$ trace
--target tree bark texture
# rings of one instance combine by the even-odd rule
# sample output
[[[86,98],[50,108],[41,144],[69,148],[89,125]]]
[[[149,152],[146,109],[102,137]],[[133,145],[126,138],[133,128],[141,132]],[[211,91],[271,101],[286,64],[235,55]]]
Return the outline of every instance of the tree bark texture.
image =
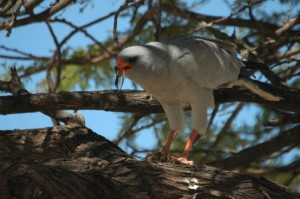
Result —
[[[13,96],[4,96],[0,97],[0,114],[7,114],[20,113],[55,110],[102,110],[118,112],[122,112],[141,113],[145,114],[150,113],[155,113],[164,112],[158,101],[152,98],[152,96],[143,91],[129,90],[103,90],[105,91],[91,92],[64,92],[45,94],[28,94]],[[235,101],[246,102],[252,102],[261,104],[271,108],[300,113],[300,97],[299,92],[290,90],[281,89],[265,83],[261,83],[261,87],[282,98],[280,101],[269,101],[258,96],[246,89],[232,88],[227,88],[219,89],[214,91],[214,98],[216,103],[235,102]]]
[[[159,162],[134,159],[112,143],[84,126],[66,125],[40,129],[0,131],[0,199],[17,198],[123,198],[207,198],[236,198],[240,199],[247,198],[267,199],[272,198],[300,198],[299,194],[291,192],[286,188],[275,184],[264,178],[258,178],[222,170],[206,165],[190,166],[165,162]]]

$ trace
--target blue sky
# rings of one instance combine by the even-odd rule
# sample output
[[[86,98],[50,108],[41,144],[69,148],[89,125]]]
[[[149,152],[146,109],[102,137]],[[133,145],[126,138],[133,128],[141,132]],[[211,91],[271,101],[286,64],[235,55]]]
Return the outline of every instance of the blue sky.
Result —
[[[0,45],[4,45],[13,48],[34,54],[44,56],[49,56],[55,48],[55,46],[44,23],[37,23],[35,24],[13,29],[10,38],[5,37],[6,31],[0,32]],[[82,110],[81,112],[85,118],[87,127],[109,139],[115,138],[121,127],[121,122],[118,117],[123,113],[108,112],[104,111],[88,111]],[[125,0],[116,0],[110,1],[104,0],[99,0],[91,6],[87,6],[84,14],[78,14],[80,6],[74,5],[62,13],[61,15],[71,19],[74,24],[81,25],[98,17],[109,13],[116,10]],[[0,115],[0,130],[13,129],[18,129],[39,128],[52,126],[51,120],[46,116],[40,113],[30,113],[26,114],[22,114]],[[196,7],[194,11],[212,15],[216,13],[220,16],[229,16],[230,10],[220,1],[215,0],[211,3],[207,4],[202,7]],[[87,30],[99,40],[104,41],[106,37],[112,37],[113,18],[111,18]],[[143,147],[150,148],[155,144],[155,138],[150,130],[145,130],[138,136],[138,140],[143,143]],[[26,88],[32,93],[40,92],[36,86],[37,82],[45,78],[45,73],[41,73],[36,75],[31,79],[24,82]],[[91,42],[83,34],[78,34],[70,40],[68,44],[74,47],[84,47]],[[253,123],[255,114],[258,109],[246,107],[239,116],[241,121],[245,121],[249,123]],[[54,24],[55,33],[59,36],[59,40],[69,33],[70,29],[66,26]],[[119,31],[129,27],[130,23],[125,20],[119,22]],[[277,9],[275,1],[269,1],[269,4],[264,7],[269,8],[273,6],[274,9]],[[131,88],[130,80],[125,80],[124,88]],[[53,0],[48,0],[43,2],[43,6],[49,6]],[[8,72],[0,66],[0,79],[3,74]],[[5,54],[6,52],[0,49],[0,54]],[[99,90],[99,88],[91,88],[88,90]],[[105,89],[114,89],[114,87],[110,87]],[[249,113],[254,117],[250,119]],[[15,63],[9,60],[8,63]],[[5,93],[0,93],[1,96]]]

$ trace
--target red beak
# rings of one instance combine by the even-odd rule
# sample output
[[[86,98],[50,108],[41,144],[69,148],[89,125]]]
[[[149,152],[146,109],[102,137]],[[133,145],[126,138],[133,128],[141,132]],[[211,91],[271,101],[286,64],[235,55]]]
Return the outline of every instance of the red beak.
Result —
[[[130,64],[125,61],[121,59],[119,59],[118,58],[117,63],[114,69],[116,74],[115,82],[115,86],[116,86],[118,90],[119,85],[118,87],[119,82],[119,78],[124,75],[125,75],[125,71],[127,71],[131,69],[133,67]],[[121,88],[123,84],[124,79],[123,77],[122,82],[120,88]]]
[[[117,62],[115,69],[115,71],[117,75],[117,76],[121,76],[125,74],[125,72],[129,70],[130,68],[131,70],[131,65],[129,64],[125,61],[121,59],[118,59]]]

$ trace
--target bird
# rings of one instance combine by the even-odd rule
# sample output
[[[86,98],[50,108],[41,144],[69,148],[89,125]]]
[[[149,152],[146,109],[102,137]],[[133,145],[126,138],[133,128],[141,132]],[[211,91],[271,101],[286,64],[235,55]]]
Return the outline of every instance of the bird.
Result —
[[[240,74],[245,64],[237,57],[236,44],[218,39],[200,36],[191,36],[182,36],[162,41],[151,42],[143,45],[132,46],[122,49],[117,56],[115,69],[116,73],[116,83],[121,76],[125,76],[138,84],[160,102],[167,117],[170,129],[168,138],[163,151],[169,157],[177,162],[190,165],[195,163],[188,159],[189,153],[198,135],[202,136],[206,132],[208,127],[207,112],[210,107],[214,107],[214,99],[213,90],[224,87],[243,86],[269,100],[276,101],[280,100],[279,97],[260,90],[247,79]],[[187,104],[191,107],[192,115],[192,128],[181,156],[175,156],[170,152],[171,144],[177,134],[183,133],[185,129],[184,108]]]

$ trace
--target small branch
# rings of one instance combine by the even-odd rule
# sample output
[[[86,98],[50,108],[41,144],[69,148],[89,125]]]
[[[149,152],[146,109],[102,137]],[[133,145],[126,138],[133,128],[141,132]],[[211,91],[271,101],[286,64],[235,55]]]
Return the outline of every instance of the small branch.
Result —
[[[21,0],[17,1],[17,3],[16,8],[14,13],[12,13],[12,16],[10,22],[6,24],[6,28],[7,32],[6,37],[9,37],[11,33],[12,29],[12,28],[14,25],[16,21],[18,14],[19,16],[21,6],[22,6],[24,0]]]
[[[50,3],[50,6],[54,6],[59,3],[60,0],[56,0],[52,3]]]
[[[248,148],[239,152],[239,153],[228,158],[214,162],[208,163],[210,165],[215,166],[219,168],[228,169],[242,168],[247,166],[253,162],[262,161],[273,154],[273,153],[281,150],[288,146],[294,145],[299,145],[300,135],[299,133],[300,129],[300,125],[298,125],[293,128],[284,132],[282,132],[276,137],[264,142]]]
[[[273,72],[268,66],[267,64],[257,62],[247,61],[242,62],[244,63],[246,67],[251,69],[254,70],[258,70],[271,82],[275,85],[278,86],[285,88],[287,88],[284,84],[283,82],[278,75]]]
[[[127,35],[123,37],[123,39],[119,41],[120,46],[122,46],[129,42],[138,34],[142,31],[145,24],[152,18],[155,13],[155,9],[153,8],[152,8],[148,10],[147,11],[144,15],[143,14],[137,22],[136,25]],[[101,61],[109,57],[111,55],[104,52],[100,54],[93,58],[92,57],[91,63],[96,63]],[[107,46],[107,50],[113,54],[117,54],[119,51],[120,50],[117,44],[115,42],[115,44],[108,47]]]
[[[23,104],[22,97],[26,98],[32,95],[25,89],[24,88],[22,84],[15,68],[11,68],[11,80],[7,82],[1,81],[0,79],[0,90],[12,93],[15,96],[10,96],[12,97],[16,97],[20,96],[21,98],[18,102],[21,107],[27,105]],[[84,125],[84,123],[81,118],[72,115],[65,111],[61,111],[60,109],[54,109],[46,108],[44,109],[39,111],[59,121],[61,121],[65,123],[66,124],[71,124]],[[3,105],[0,101],[0,112],[4,110],[6,108],[1,106]],[[28,105],[32,103],[33,102],[27,101]],[[12,103],[11,106],[15,106]],[[43,104],[46,105],[47,107],[47,104]],[[18,109],[17,107],[15,110]]]
[[[217,133],[217,136],[214,142],[210,147],[209,150],[211,151],[215,151],[219,149],[219,144],[222,140],[228,133],[229,131],[230,126],[231,128],[232,123],[236,117],[243,107],[244,104],[242,103],[240,103],[236,108],[228,119],[219,133]],[[213,153],[207,153],[201,161],[201,162],[206,163],[210,158],[212,154]]]
[[[117,30],[118,22],[118,17],[121,12],[126,9],[130,7],[140,5],[138,4],[143,4],[144,1],[135,2],[135,0],[125,0],[125,1],[119,8],[116,12],[114,18],[113,33],[113,37],[115,41],[116,45],[118,49],[118,51],[120,51],[122,46],[122,45],[119,41]]]
[[[207,15],[200,14],[183,8],[177,7],[173,4],[166,2],[167,3],[162,3],[162,10],[166,12],[175,16],[181,17],[190,21],[199,22],[205,22],[206,24],[210,24],[211,22],[216,23],[219,25],[230,26],[243,27],[251,29],[255,29],[261,33],[263,34],[270,35],[274,34],[275,31],[281,27],[278,26],[270,23],[259,21],[255,21],[246,19],[225,17],[219,17]],[[291,35],[296,35],[298,31],[289,30],[286,32]]]
[[[17,76],[17,72],[16,68],[11,68],[11,80],[7,82],[3,81],[0,80],[0,90],[7,92],[9,92],[13,94],[14,95],[22,95],[30,93],[26,90],[24,88],[22,84],[18,75]]]
[[[138,128],[134,128],[138,123],[139,121],[145,117],[145,114],[139,114],[134,117],[133,116],[133,120],[129,126],[125,129],[124,133],[123,133],[113,140],[113,143],[117,145],[125,138],[129,138],[128,137],[137,133],[145,129],[148,129],[164,121],[166,121],[166,118],[159,119],[155,119],[150,117],[151,121],[152,120],[149,124],[145,125],[142,126]]]
[[[109,51],[107,49],[104,45],[95,38],[84,29],[83,27],[87,27],[85,26],[77,27],[77,26],[70,22],[65,19],[55,19],[50,21],[56,22],[60,22],[68,25],[73,28],[74,28],[74,31],[73,31],[66,36],[60,43],[60,47],[61,46],[67,42],[73,35],[79,31],[83,33],[86,37],[90,38],[94,43],[98,45],[107,53],[111,56],[113,56],[113,54]]]
[[[24,58],[28,58],[29,60],[29,58],[35,60],[48,60],[49,58],[50,57],[42,56],[36,56],[29,53],[24,52],[20,50],[7,47],[8,46],[0,45],[0,48],[5,50],[8,51],[19,54],[24,56]]]
[[[297,114],[288,114],[290,115],[285,115],[285,116],[279,119],[274,119],[270,121],[269,121],[264,125],[267,126],[278,126],[291,124],[295,124],[300,123],[300,116]]]
[[[133,117],[133,121],[128,125],[123,133],[115,138],[112,142],[117,145],[125,138],[127,138],[131,135],[132,135],[133,130],[134,126],[146,115],[140,114],[138,114]]]
[[[209,129],[213,122],[217,114],[217,113],[219,110],[220,105],[219,104],[215,104],[215,106],[211,114],[211,116],[208,122],[208,129]]]
[[[126,0],[119,8],[116,12],[114,17],[113,32],[113,37],[117,46],[119,49],[120,50],[121,50],[121,46],[119,42],[117,30],[118,24],[118,17],[120,13],[124,10],[130,6],[127,4],[134,2],[131,0]]]
[[[47,80],[50,92],[55,92],[57,89],[60,83],[61,78],[62,64],[61,50],[61,46],[54,32],[54,31],[50,25],[49,22],[46,22],[46,24],[52,37],[54,42],[56,46],[56,50],[53,57],[53,63],[47,66]],[[51,76],[51,72],[52,68],[55,64],[56,68],[56,79],[54,83],[53,82]],[[55,2],[58,3],[58,2],[59,1]]]
[[[33,9],[41,3],[42,3],[43,0],[32,0],[30,1],[25,1],[24,4],[25,9],[25,13],[32,14],[33,14]]]
[[[292,19],[285,24],[283,26],[276,30],[276,36],[280,36],[284,33],[289,30],[296,25],[300,23],[300,17],[298,17],[300,16],[296,17]]]
[[[160,36],[161,22],[161,0],[156,0],[156,21],[155,19],[156,25],[156,30],[154,34],[155,40],[155,41],[159,41],[160,40]]]
[[[13,25],[16,27],[24,25],[31,23],[37,22],[44,21],[48,19],[53,15],[67,6],[73,2],[75,1],[73,0],[65,0],[61,1],[58,1],[60,2],[53,6],[44,10],[37,14],[28,16],[28,17],[20,19],[21,20],[15,20]],[[0,23],[0,30],[4,29],[7,25],[7,22],[4,22]]]

